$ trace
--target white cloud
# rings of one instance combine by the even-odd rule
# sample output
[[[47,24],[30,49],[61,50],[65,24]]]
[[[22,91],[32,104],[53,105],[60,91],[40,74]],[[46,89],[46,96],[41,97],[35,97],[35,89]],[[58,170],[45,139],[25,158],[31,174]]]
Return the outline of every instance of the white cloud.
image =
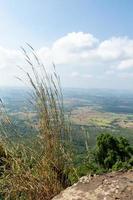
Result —
[[[47,59],[48,57],[50,61],[52,60],[57,64],[68,64],[79,63],[80,65],[79,61],[82,62],[80,61],[84,62],[84,60],[90,56],[91,52],[98,43],[98,39],[96,38],[92,35],[88,33],[78,32],[79,33],[72,32],[74,33],[70,33],[63,37],[59,39],[54,42],[51,48],[40,48],[42,49],[38,51],[39,55],[47,61]],[[47,54],[47,58],[46,56]]]
[[[106,40],[101,41],[89,33],[77,32],[72,32],[57,40],[50,46],[45,46],[37,50],[37,53],[47,67],[53,62],[58,66],[59,72],[61,76],[65,76],[66,73],[75,79],[78,77],[78,79],[92,79],[98,77],[105,77],[110,76],[119,78],[123,76],[124,78],[124,73],[123,75],[119,73],[121,69],[126,73],[129,73],[128,70],[133,70],[133,39],[129,39],[128,37],[113,37]],[[24,60],[22,54],[17,50],[6,49],[6,48],[0,46],[0,85],[6,82],[10,85],[11,81],[13,85],[15,81],[12,77],[16,74],[16,76],[20,74],[16,68],[16,65],[20,65],[26,67],[24,64]],[[125,74],[126,77],[129,74]]]
[[[104,73],[107,75],[114,75],[115,73],[115,71],[113,70],[108,70]]]
[[[95,65],[101,63],[104,65],[108,63],[110,67],[111,65],[113,66],[117,64],[117,68],[120,68],[119,65],[122,60],[133,59],[133,40],[131,40],[126,37],[113,37],[107,40],[101,41],[101,42],[91,34],[87,33],[80,32],[78,33],[72,32],[74,33],[70,33],[63,37],[55,41],[52,46],[48,48],[44,47],[42,48],[38,51],[40,56],[46,61],[53,61],[57,64],[72,64],[85,65],[83,64],[90,65]]]
[[[93,75],[91,74],[83,74],[82,76],[83,78],[87,78],[88,79],[93,78]]]
[[[125,38],[112,38],[108,40],[106,40],[100,43],[98,49],[97,48],[97,53],[101,59],[105,60],[106,61],[113,61],[117,59],[120,59],[123,54],[123,48],[122,50],[123,44],[125,47]]]
[[[78,72],[72,72],[70,75],[71,77],[76,78],[80,78],[81,80],[81,78],[85,79],[89,79],[93,77],[91,74],[83,74],[82,72],[82,74]]]
[[[121,79],[132,79],[133,77],[133,73],[123,72],[122,73],[118,73],[118,75],[117,76]]]
[[[92,34],[80,32],[76,33],[77,32],[72,32],[61,38],[56,41],[53,46],[53,50],[54,48],[55,50],[59,48],[64,49],[65,47],[65,50],[72,51],[72,52],[78,50],[76,49],[86,48],[90,48],[90,49],[94,47],[94,45],[98,43],[98,39],[93,36]]]
[[[128,68],[133,68],[133,59],[125,59],[127,60],[122,60],[118,66],[118,69],[123,70],[130,69]]]
[[[0,46],[0,69],[8,66],[13,66],[17,64],[18,64],[18,65],[22,63],[23,60],[22,55],[20,52],[15,50],[9,49],[4,48]]]
[[[69,75],[72,77],[79,77],[81,75],[77,72],[73,72]]]

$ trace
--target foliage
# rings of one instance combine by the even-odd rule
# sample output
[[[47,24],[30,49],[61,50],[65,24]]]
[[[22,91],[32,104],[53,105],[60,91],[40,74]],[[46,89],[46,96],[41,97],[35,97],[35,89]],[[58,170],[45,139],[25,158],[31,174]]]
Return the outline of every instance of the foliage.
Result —
[[[25,72],[27,76],[28,85],[30,85],[32,104],[36,111],[38,121],[35,125],[36,129],[36,137],[34,137],[33,143],[35,143],[36,149],[30,147],[25,144],[19,143],[13,143],[8,136],[9,130],[14,130],[16,136],[21,138],[21,136],[17,133],[18,129],[16,129],[12,123],[11,118],[7,114],[1,100],[2,105],[1,114],[2,112],[1,121],[1,136],[4,135],[3,139],[6,143],[4,152],[10,151],[9,168],[4,167],[4,170],[0,178],[0,193],[3,199],[8,199],[12,200],[19,199],[28,200],[33,199],[37,200],[42,199],[48,200],[65,188],[71,184],[69,177],[73,176],[77,177],[76,172],[73,166],[72,157],[71,151],[69,151],[68,143],[70,142],[70,134],[71,130],[68,122],[66,119],[64,112],[63,100],[59,77],[58,76],[55,70],[55,65],[53,69],[54,71],[52,75],[49,75],[41,61],[36,54],[33,48],[29,45],[30,51],[29,55],[23,48],[24,55],[27,62],[30,67],[30,72]],[[3,122],[3,118],[8,125],[8,130]],[[6,156],[2,154],[0,154],[0,159]],[[2,163],[2,166],[5,166],[5,163]]]
[[[108,133],[102,133],[102,134],[98,136],[96,141],[96,145],[94,149],[90,151],[87,160],[87,165],[89,170],[95,173],[99,173],[106,172],[110,170],[118,170],[124,168],[124,169],[128,169],[132,167],[133,165],[133,160],[132,162],[133,156],[133,149],[128,142],[126,138],[122,137],[116,137]]]
[[[111,170],[128,169],[133,166],[133,149],[124,137],[116,137],[107,133],[103,133],[97,137],[96,145],[95,148],[90,150],[86,159],[85,149],[94,146],[96,136],[102,131],[97,126],[90,127],[86,126],[83,131],[82,125],[71,125],[65,115],[63,101],[63,97],[60,85],[60,80],[55,70],[55,65],[53,68],[53,74],[48,74],[43,64],[36,54],[33,48],[29,44],[30,52],[29,54],[23,48],[24,55],[27,62],[30,67],[30,72],[25,72],[27,76],[28,85],[30,85],[31,103],[30,109],[32,108],[36,115],[34,121],[30,122],[22,119],[14,125],[12,122],[13,117],[8,116],[3,104],[0,99],[2,106],[0,120],[1,124],[0,131],[1,135],[0,150],[0,198],[12,200],[18,199],[23,200],[49,200],[63,189],[77,181],[78,177],[90,172],[95,173],[103,173]],[[75,159],[73,159],[73,151],[71,148],[71,140],[73,140],[73,147],[76,147],[75,155]],[[25,133],[25,129],[29,131],[30,135],[23,134]],[[13,132],[14,142],[11,137],[11,133]],[[14,103],[13,111],[16,107],[16,103]],[[29,129],[29,123],[33,129]],[[85,137],[83,132],[85,132]]]

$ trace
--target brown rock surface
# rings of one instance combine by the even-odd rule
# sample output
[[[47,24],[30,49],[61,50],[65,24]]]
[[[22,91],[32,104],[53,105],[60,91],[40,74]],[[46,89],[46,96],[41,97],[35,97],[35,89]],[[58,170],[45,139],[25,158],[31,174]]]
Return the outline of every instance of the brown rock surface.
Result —
[[[97,176],[92,176],[94,177],[88,176],[82,177],[79,181],[79,182],[70,187],[63,191],[57,196],[52,199],[55,200],[133,200],[133,170],[131,170],[127,172],[115,172]]]

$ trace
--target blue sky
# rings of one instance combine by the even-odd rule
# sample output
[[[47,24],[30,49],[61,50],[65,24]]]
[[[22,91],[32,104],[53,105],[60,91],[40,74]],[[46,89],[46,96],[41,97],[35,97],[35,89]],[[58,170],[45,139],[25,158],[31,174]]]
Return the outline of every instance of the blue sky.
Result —
[[[132,26],[133,12],[132,13],[133,4],[133,0],[51,0],[25,0],[21,1],[17,0],[0,0],[0,85],[17,85],[18,83],[13,76],[21,75],[15,67],[19,64],[23,65],[23,60],[19,51],[19,47],[25,45],[25,41],[31,44],[36,48],[37,52],[49,69],[50,62],[54,61],[61,77],[62,85],[66,87],[109,88],[133,89],[133,30]]]

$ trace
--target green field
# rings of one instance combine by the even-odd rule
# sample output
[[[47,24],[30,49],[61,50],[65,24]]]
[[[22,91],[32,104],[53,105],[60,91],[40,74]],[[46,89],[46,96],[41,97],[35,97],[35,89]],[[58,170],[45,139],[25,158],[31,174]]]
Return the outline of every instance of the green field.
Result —
[[[96,136],[104,131],[114,133],[112,134],[120,135],[124,136],[129,139],[130,143],[133,143],[133,93],[128,91],[124,91],[100,90],[91,90],[69,89],[63,90],[65,113],[66,111],[66,116],[69,116],[73,127],[73,139],[74,143],[78,148],[85,149],[85,141],[86,133],[87,131],[88,143],[91,147],[95,144]],[[0,95],[6,107],[7,112],[11,117],[18,131],[18,134],[24,135],[23,139],[28,138],[30,134],[35,133],[34,128],[38,127],[37,121],[36,110],[34,109],[34,105],[29,104],[30,97],[27,93],[26,89],[19,90],[17,89],[10,90],[8,89],[0,90]],[[15,134],[10,130],[10,136]]]

